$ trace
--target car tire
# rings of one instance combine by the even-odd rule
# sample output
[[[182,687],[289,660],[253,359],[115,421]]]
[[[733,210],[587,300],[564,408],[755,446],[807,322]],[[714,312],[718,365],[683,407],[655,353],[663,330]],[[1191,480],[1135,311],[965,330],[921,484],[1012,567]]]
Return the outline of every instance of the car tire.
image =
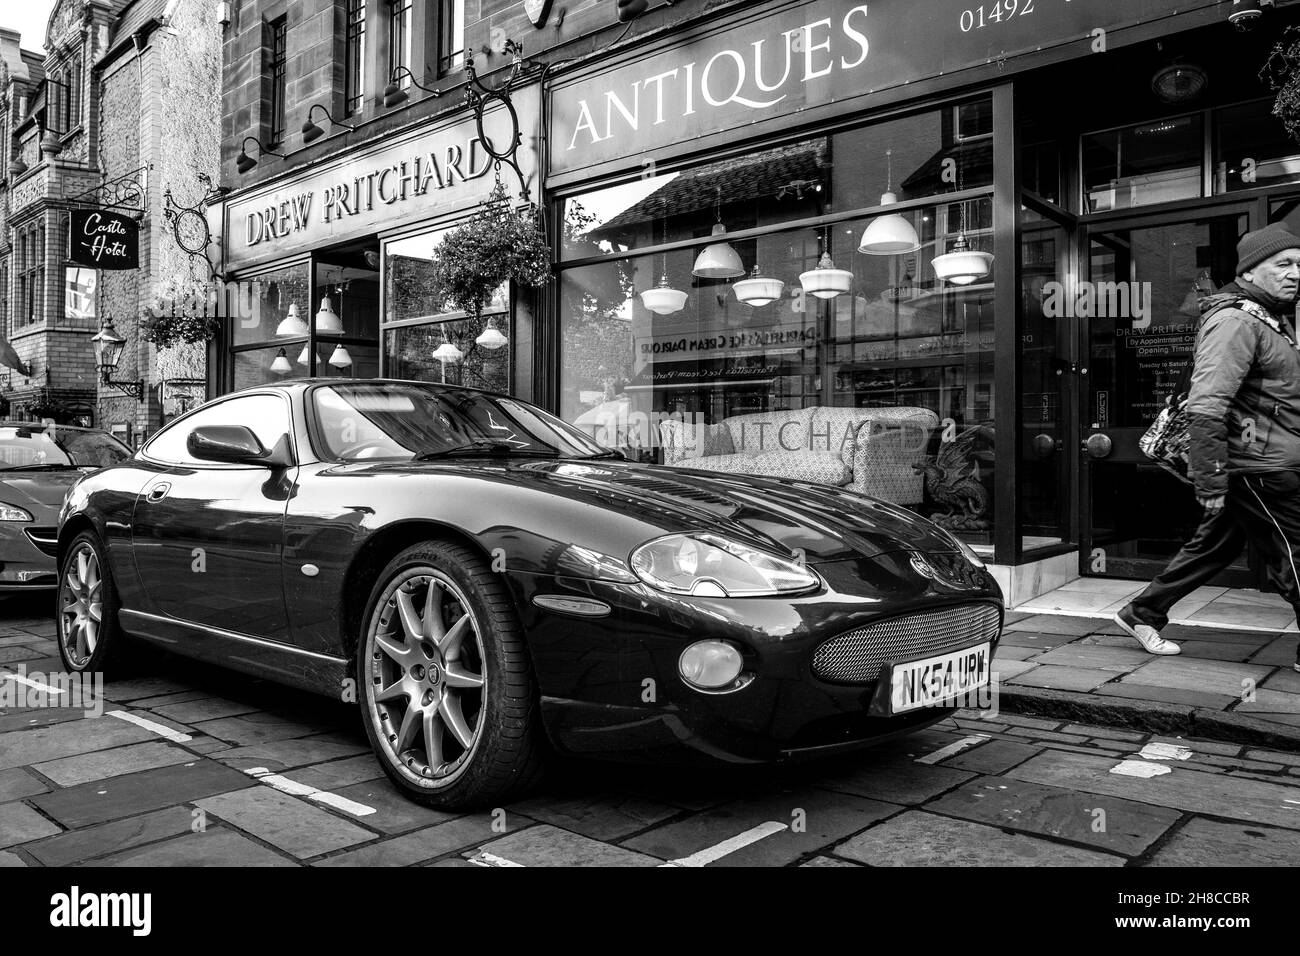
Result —
[[[381,573],[369,599],[355,661],[365,733],[388,778],[411,799],[438,809],[457,810],[499,805],[529,789],[541,772],[543,746],[532,667],[523,632],[506,586],[473,551],[455,542],[429,541],[405,549]]]
[[[55,610],[57,643],[61,660],[69,672],[103,672],[122,662],[125,639],[118,620],[119,603],[103,546],[96,534],[88,530],[80,533],[70,543],[60,564]]]

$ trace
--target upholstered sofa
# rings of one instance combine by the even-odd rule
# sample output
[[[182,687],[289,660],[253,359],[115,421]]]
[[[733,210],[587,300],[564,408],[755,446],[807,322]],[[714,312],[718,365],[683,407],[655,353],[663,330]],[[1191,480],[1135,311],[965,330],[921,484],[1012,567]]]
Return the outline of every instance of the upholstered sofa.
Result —
[[[914,407],[864,408],[819,406],[795,410],[764,412],[730,417],[712,425],[666,419],[659,426],[665,464],[677,467],[784,478],[835,485],[898,504],[915,506],[923,500],[923,478],[912,465],[922,459],[939,418],[931,409]]]

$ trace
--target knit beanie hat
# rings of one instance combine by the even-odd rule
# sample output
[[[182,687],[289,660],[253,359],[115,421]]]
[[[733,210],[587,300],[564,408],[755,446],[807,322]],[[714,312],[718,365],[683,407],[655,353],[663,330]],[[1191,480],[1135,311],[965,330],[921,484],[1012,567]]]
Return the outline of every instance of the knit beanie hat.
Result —
[[[1300,237],[1292,233],[1284,223],[1273,223],[1253,232],[1249,232],[1237,243],[1238,261],[1235,274],[1240,276],[1262,262],[1287,249],[1300,249]]]

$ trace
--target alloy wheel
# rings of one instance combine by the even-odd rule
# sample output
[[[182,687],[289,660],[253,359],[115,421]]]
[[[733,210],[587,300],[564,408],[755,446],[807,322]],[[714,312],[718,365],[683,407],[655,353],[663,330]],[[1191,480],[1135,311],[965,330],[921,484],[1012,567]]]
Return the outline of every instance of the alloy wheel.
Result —
[[[467,766],[481,735],[486,687],[482,638],[478,624],[460,588],[441,572],[425,567],[406,571],[386,590],[388,597],[373,620],[367,651],[368,679],[367,706],[380,743],[392,765],[408,779],[422,787],[437,788],[446,785]]]
[[[103,613],[103,578],[97,554],[89,544],[82,543],[67,563],[61,586],[59,599],[62,639],[68,660],[74,667],[81,668],[87,666],[98,645]]]

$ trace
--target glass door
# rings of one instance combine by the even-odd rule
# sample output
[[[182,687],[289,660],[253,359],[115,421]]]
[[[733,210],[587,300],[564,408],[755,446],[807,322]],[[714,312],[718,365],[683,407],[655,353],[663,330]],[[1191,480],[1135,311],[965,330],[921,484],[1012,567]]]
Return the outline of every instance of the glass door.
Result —
[[[1138,442],[1193,359],[1199,315],[1198,298],[1232,280],[1236,261],[1235,244],[1248,227],[1246,206],[1232,206],[1190,218],[1156,217],[1115,222],[1092,227],[1087,235],[1086,278],[1063,308],[1074,312],[1084,343],[1085,369],[1080,369],[1082,535],[1081,572],[1086,575],[1147,579],[1158,573],[1196,529],[1202,514],[1190,487],[1152,463],[1140,451]],[[1244,554],[1215,584],[1223,586],[1254,586]]]

